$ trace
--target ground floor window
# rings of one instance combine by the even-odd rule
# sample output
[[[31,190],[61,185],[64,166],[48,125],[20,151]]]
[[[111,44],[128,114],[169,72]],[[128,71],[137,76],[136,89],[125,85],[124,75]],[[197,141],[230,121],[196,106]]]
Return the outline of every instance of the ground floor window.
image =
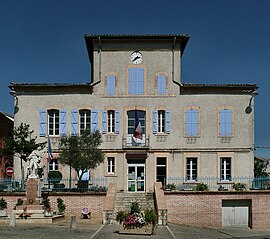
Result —
[[[113,157],[108,157],[107,160],[107,173],[110,174],[114,174],[115,172],[115,158]]]
[[[49,171],[59,171],[59,161],[57,159],[53,159],[49,164]]]
[[[167,175],[166,174],[166,170],[167,172],[166,167],[166,157],[157,157],[156,160],[156,180],[157,182],[161,182],[164,187],[165,180]]]
[[[197,181],[198,173],[198,162],[197,158],[191,157],[190,158],[186,158],[186,180],[189,181]]]
[[[231,158],[229,157],[222,157],[221,159],[220,157],[221,164],[220,171],[220,175],[221,181],[231,181],[231,175],[232,177],[231,173],[232,169],[231,171]]]

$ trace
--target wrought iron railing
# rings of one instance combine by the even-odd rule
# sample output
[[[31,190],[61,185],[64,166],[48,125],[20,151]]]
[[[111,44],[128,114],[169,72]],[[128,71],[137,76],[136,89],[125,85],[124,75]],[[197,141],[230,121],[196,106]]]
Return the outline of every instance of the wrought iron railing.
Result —
[[[122,139],[122,147],[125,148],[149,148],[149,135],[147,135],[143,134],[142,139],[134,138],[133,135],[124,135]]]

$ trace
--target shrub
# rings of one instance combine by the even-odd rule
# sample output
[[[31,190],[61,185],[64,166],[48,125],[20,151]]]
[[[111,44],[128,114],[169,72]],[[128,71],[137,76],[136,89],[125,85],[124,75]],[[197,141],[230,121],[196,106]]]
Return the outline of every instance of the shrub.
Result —
[[[57,198],[57,202],[58,210],[60,214],[64,213],[64,212],[66,208],[66,207],[63,200],[61,198]]]
[[[43,200],[43,204],[46,209],[49,209],[51,207],[50,204],[50,200],[51,199],[47,198]]]
[[[171,191],[172,190],[176,190],[176,186],[173,182],[172,184],[168,184],[165,186],[165,190]]]
[[[145,219],[146,223],[153,223],[151,224],[156,225],[158,221],[158,216],[157,212],[152,209],[149,210],[148,208],[146,211],[145,209]]]
[[[196,190],[199,191],[208,191],[209,190],[208,185],[203,183],[200,183],[196,185]]]
[[[117,221],[121,224],[125,219],[127,217],[127,213],[123,211],[118,211],[116,218],[116,222]]]
[[[7,208],[7,204],[6,200],[2,197],[0,200],[0,210],[3,210]]]
[[[141,211],[140,207],[138,202],[132,202],[131,209],[131,214],[136,213],[140,213]]]
[[[17,200],[16,206],[20,206],[23,205],[23,199],[19,198]]]
[[[243,183],[234,183],[233,185],[233,189],[235,189],[235,191],[242,191],[246,190],[246,185]]]
[[[48,174],[48,181],[54,184],[60,183],[60,182],[62,179],[62,173],[58,171],[50,171]]]

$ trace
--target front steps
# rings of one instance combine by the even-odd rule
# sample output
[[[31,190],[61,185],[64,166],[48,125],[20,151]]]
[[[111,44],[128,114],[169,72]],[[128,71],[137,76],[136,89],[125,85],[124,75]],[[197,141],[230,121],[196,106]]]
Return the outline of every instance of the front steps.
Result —
[[[132,202],[138,202],[141,209],[141,211],[143,211],[147,209],[155,209],[155,207],[153,193],[130,193],[118,192],[116,195],[114,207],[114,212],[116,215],[118,211],[130,211],[130,208],[132,204]]]

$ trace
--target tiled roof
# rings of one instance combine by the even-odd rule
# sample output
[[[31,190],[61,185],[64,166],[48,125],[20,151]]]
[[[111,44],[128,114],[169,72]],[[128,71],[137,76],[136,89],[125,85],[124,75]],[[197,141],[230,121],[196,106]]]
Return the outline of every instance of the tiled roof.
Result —
[[[225,88],[223,87],[228,88],[242,88],[240,87],[247,88],[245,87],[250,88],[256,88],[256,89],[258,88],[256,84],[204,84],[188,83],[182,83],[183,87],[198,87],[196,88],[203,87],[211,87],[220,88],[218,87]]]
[[[188,34],[85,34],[85,37],[96,38],[100,37],[103,38],[131,38],[129,39],[136,38],[160,38],[158,39],[171,38],[175,37],[182,38],[189,38]]]

